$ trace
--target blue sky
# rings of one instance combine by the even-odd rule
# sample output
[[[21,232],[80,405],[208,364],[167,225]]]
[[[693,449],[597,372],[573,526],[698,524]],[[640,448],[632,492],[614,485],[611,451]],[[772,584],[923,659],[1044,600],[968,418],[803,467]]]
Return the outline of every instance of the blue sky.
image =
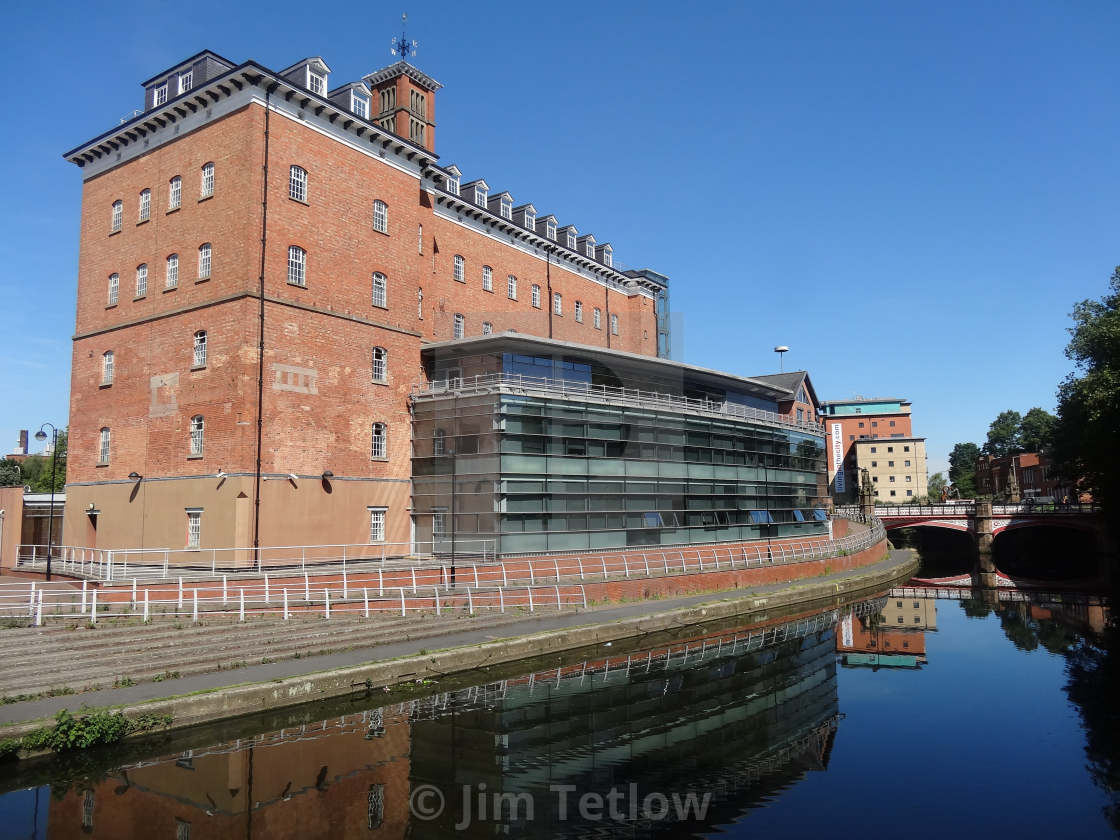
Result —
[[[464,172],[614,245],[616,263],[656,269],[672,278],[676,355],[688,362],[747,375],[776,371],[773,345],[788,344],[786,368],[809,368],[822,399],[885,395],[912,399],[916,433],[927,436],[932,470],[942,469],[955,441],[983,441],[988,424],[1001,409],[1054,408],[1055,385],[1071,368],[1063,353],[1073,302],[1103,294],[1120,254],[1120,168],[1115,33],[1120,27],[1120,6],[1114,2],[851,2],[716,3],[697,7],[663,3],[472,4],[432,2],[409,11],[409,37],[421,41],[415,64],[446,85],[437,97],[437,153]],[[111,127],[142,104],[140,81],[203,48],[277,69],[316,53],[332,65],[332,87],[394,61],[388,50],[404,6],[372,5],[327,10],[283,1],[233,4],[194,15],[173,4],[25,4],[7,13],[7,69],[24,87],[9,85],[8,128],[0,137],[8,169],[0,215],[10,364],[1,372],[0,449],[11,449],[19,429],[67,421],[81,175],[59,155]]]

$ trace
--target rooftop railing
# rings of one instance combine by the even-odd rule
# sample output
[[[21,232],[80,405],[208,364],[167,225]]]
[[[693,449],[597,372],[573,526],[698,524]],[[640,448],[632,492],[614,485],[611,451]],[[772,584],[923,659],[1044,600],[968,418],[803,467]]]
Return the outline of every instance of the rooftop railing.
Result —
[[[495,393],[522,393],[531,392],[553,397],[590,399],[607,404],[628,406],[648,410],[664,410],[676,412],[693,412],[715,417],[741,419],[784,428],[792,428],[824,437],[823,427],[812,418],[800,420],[776,413],[724,401],[691,398],[680,395],[630,388],[624,388],[543,377],[534,377],[513,373],[503,372],[431,381],[426,386],[414,385],[412,391],[413,399],[433,399],[451,396],[467,396]]]

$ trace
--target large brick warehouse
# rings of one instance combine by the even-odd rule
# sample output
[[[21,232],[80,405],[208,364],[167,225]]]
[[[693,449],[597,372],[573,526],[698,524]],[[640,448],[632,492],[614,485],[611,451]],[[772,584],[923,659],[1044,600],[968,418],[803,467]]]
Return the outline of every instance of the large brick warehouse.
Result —
[[[64,155],[81,169],[83,182],[76,326],[74,335],[65,534],[68,545],[108,548],[205,548],[383,543],[397,553],[434,549],[448,532],[496,541],[506,526],[584,534],[556,542],[571,548],[761,537],[772,524],[819,531],[813,512],[825,494],[823,443],[809,379],[732,377],[668,362],[668,279],[653,271],[615,269],[611,245],[447,165],[434,153],[436,81],[404,61],[333,88],[328,65],[316,56],[277,73],[252,62],[237,64],[207,50],[145,81],[142,113]],[[509,517],[511,469],[499,451],[538,452],[538,444],[495,434],[488,454],[472,430],[415,422],[415,408],[456,389],[464,373],[446,362],[456,341],[501,339],[541,341],[518,348],[484,344],[493,364],[478,362],[498,394],[528,364],[546,364],[543,380],[564,382],[579,347],[595,351],[578,375],[597,390],[581,399],[585,413],[620,391],[660,394],[666,411],[701,418],[678,427],[681,445],[643,455],[636,438],[583,417],[578,450],[555,428],[538,430],[543,455],[577,460],[549,462],[548,475],[569,485],[562,509],[595,513],[593,484],[571,490],[573,471],[587,479],[598,433],[624,443],[604,449],[630,479],[629,460],[655,464],[632,471],[649,500],[628,518],[548,518],[562,498],[542,486],[533,519]],[[444,452],[455,455],[449,508],[431,482]],[[699,459],[705,463],[707,487],[687,485],[693,472],[660,465]],[[485,511],[464,509],[485,477]],[[495,432],[508,399],[487,400]],[[413,466],[424,463],[424,493],[414,493]],[[614,497],[622,500],[637,488],[624,483]],[[671,472],[676,490],[656,485]]]

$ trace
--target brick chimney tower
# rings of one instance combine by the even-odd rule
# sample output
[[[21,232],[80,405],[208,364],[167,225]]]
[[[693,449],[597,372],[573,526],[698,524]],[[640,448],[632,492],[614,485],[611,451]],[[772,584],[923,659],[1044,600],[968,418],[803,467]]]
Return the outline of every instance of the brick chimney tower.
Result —
[[[392,54],[401,56],[401,61],[363,77],[373,96],[373,118],[381,127],[431,151],[435,150],[434,136],[435,122],[434,94],[443,86],[410,64],[407,59],[410,55],[414,55],[418,45],[415,40],[408,41],[403,30],[406,15],[402,15],[402,34],[393,40]]]

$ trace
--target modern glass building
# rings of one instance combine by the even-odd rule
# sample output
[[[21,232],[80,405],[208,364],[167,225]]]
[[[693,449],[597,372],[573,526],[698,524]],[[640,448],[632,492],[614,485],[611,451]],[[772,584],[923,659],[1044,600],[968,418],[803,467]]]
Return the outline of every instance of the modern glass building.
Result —
[[[438,554],[486,542],[499,554],[679,545],[827,534],[825,452],[822,426],[810,420],[799,423],[777,413],[777,403],[790,395],[770,384],[650,357],[506,333],[426,345],[422,353],[427,382],[413,393],[413,517],[417,545],[431,544]]]

